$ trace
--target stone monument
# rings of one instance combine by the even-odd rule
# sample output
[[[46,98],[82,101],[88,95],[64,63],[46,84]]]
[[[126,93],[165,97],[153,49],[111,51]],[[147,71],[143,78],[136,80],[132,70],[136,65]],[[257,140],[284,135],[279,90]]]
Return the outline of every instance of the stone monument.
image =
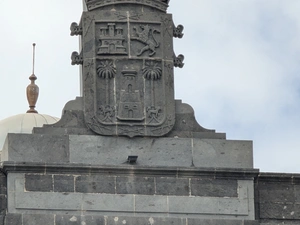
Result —
[[[252,141],[226,140],[225,134],[203,128],[196,121],[192,107],[174,99],[174,67],[183,67],[183,55],[175,55],[173,48],[173,38],[183,38],[183,25],[174,25],[171,14],[167,12],[169,0],[86,0],[87,11],[83,12],[80,22],[71,24],[71,35],[80,35],[82,49],[78,52],[73,52],[71,57],[73,65],[81,65],[83,92],[83,96],[67,103],[64,107],[61,120],[55,124],[33,129],[33,134],[8,134],[2,156],[2,170],[7,178],[7,207],[4,224],[34,224],[129,225],[256,225],[260,224],[259,209],[269,212],[268,208],[260,205],[266,198],[257,196],[259,171],[253,167]]]

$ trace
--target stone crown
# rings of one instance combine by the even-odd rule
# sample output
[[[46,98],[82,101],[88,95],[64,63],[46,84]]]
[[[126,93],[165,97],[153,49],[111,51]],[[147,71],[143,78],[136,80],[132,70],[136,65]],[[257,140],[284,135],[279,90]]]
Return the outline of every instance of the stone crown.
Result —
[[[111,5],[124,4],[132,3],[135,4],[139,4],[149,6],[160,10],[165,12],[166,11],[168,7],[168,2],[169,4],[170,0],[85,0],[87,7],[89,11],[99,8]]]

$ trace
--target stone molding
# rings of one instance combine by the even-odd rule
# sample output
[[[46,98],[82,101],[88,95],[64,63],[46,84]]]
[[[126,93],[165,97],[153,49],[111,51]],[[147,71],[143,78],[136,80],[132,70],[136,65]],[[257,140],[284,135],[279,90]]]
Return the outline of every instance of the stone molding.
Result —
[[[196,168],[174,167],[153,167],[131,166],[132,165],[124,166],[99,166],[82,164],[70,163],[38,163],[30,162],[22,163],[5,161],[7,162],[3,162],[3,170],[5,174],[11,173],[28,172],[34,173],[57,174],[95,174],[93,173],[101,174],[109,174],[136,175],[159,176],[188,177],[222,178],[243,180],[244,179],[253,179],[258,176],[260,170],[256,169],[244,169],[240,168],[236,169],[232,168]]]

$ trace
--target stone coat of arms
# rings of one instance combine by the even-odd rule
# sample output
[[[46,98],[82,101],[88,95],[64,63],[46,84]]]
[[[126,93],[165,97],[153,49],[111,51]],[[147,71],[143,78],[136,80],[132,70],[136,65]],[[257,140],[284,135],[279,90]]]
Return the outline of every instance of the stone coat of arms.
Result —
[[[137,136],[163,136],[171,130],[175,122],[174,78],[173,71],[175,59],[173,49],[174,26],[171,15],[166,13],[168,2],[164,0],[128,0],[124,1],[116,0],[86,0],[88,11],[83,13],[80,24],[72,23],[71,28],[71,34],[80,34],[82,43],[82,53],[72,53],[72,64],[82,64],[82,75],[85,121],[88,127],[100,135],[119,135],[132,137]]]

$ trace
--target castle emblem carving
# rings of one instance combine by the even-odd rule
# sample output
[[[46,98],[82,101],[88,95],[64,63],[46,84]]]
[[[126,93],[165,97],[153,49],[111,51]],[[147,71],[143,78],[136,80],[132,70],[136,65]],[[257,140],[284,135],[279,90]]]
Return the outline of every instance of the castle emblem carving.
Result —
[[[170,132],[175,122],[174,77],[173,71],[174,62],[173,37],[174,27],[173,23],[166,23],[162,21],[172,21],[172,17],[151,1],[126,2],[118,1],[114,4],[107,3],[103,5],[101,0],[97,6],[93,2],[88,5],[89,11],[83,13],[81,25],[73,25],[73,33],[82,34],[82,52],[80,57],[74,54],[74,61],[82,58],[84,113],[86,125],[96,133],[103,135],[142,136],[162,136]],[[140,4],[153,9],[140,11]],[[129,5],[132,10],[135,6],[137,10],[123,11]],[[160,2],[159,6],[167,7],[167,2]]]
[[[123,44],[125,38],[123,34],[123,28],[119,26],[114,23],[108,23],[107,26],[100,27],[100,35],[99,39],[100,43],[97,54],[99,55],[112,54],[127,54],[126,49],[126,48]]]

